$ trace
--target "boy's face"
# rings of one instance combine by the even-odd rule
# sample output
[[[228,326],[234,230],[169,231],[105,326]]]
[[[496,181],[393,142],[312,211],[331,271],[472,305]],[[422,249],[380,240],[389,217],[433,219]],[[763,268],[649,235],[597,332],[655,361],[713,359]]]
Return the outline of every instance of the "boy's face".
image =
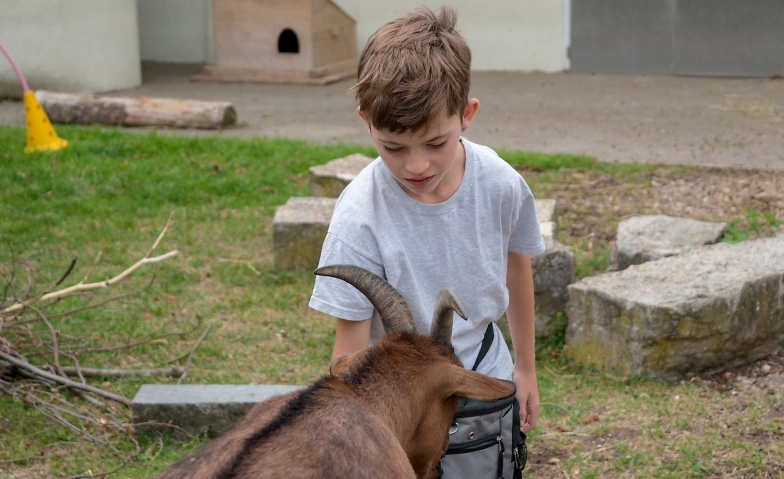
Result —
[[[434,204],[446,201],[456,192],[463,178],[465,159],[465,153],[460,141],[461,130],[469,127],[479,105],[478,99],[470,99],[461,117],[456,115],[449,116],[445,115],[431,121],[427,128],[417,131],[394,133],[371,126],[362,111],[358,109],[358,113],[366,123],[369,133],[382,160],[398,183],[409,196],[423,203]]]

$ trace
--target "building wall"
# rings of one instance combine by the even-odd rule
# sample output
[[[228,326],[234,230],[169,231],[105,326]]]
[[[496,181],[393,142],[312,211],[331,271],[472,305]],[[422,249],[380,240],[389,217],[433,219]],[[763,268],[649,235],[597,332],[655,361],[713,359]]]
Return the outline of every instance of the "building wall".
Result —
[[[385,23],[421,5],[435,9],[444,3],[454,7],[458,13],[458,28],[472,49],[474,70],[491,70],[558,71],[569,69],[565,53],[568,39],[568,9],[570,0],[496,0],[485,2],[473,0],[399,0],[395,2],[360,0],[333,0],[357,21],[357,34],[358,52],[362,48],[371,34]]]
[[[66,92],[100,92],[133,87],[141,83],[139,44],[136,0],[3,0],[0,9],[0,40],[15,60],[32,90],[54,90]],[[22,89],[8,62],[0,54],[0,96],[21,97]]]
[[[640,74],[659,74],[725,76],[769,76],[784,74],[784,2],[780,0],[756,0],[752,2],[741,0],[662,0],[654,2],[647,0],[571,0],[574,18],[571,24],[571,68],[577,72]]]
[[[565,54],[568,40],[568,9],[570,0],[494,0],[490,2],[478,2],[474,0],[399,0],[395,2],[375,0],[332,0],[357,21],[357,52],[361,51],[369,36],[381,25],[415,8],[421,4],[434,8],[446,3],[456,8],[459,15],[459,28],[473,50],[474,70],[525,70],[560,71],[568,68],[568,61]],[[211,19],[211,0],[138,0],[142,60],[203,63],[213,61]]]
[[[173,63],[210,63],[214,57],[212,18],[212,0],[138,0],[140,53],[143,60]]]

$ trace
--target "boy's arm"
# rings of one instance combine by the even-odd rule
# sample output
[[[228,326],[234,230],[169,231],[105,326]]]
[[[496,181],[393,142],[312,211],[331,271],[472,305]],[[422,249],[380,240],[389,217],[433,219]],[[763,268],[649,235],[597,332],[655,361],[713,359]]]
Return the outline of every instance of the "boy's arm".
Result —
[[[335,341],[332,356],[332,360],[367,347],[369,342],[371,329],[371,320],[352,321],[337,318]]]
[[[507,318],[513,346],[514,362],[514,372],[513,379],[517,387],[516,395],[521,405],[521,429],[525,432],[532,430],[536,425],[540,404],[535,368],[534,294],[531,261],[530,257],[519,253],[509,252],[506,284],[509,291],[509,305],[507,311]]]

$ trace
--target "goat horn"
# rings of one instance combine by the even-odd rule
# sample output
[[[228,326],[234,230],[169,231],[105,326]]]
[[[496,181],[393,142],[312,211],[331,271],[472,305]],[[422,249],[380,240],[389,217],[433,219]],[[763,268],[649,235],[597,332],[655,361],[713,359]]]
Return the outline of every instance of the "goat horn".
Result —
[[[367,297],[379,313],[386,333],[395,332],[406,332],[414,334],[415,330],[412,315],[405,301],[398,291],[382,278],[369,271],[353,265],[332,265],[319,268],[313,272],[318,275],[338,278],[352,285]]]
[[[453,311],[465,319],[467,318],[457,299],[452,291],[448,289],[442,289],[437,296],[431,326],[430,336],[435,343],[447,346],[451,346],[451,342],[453,321]]]

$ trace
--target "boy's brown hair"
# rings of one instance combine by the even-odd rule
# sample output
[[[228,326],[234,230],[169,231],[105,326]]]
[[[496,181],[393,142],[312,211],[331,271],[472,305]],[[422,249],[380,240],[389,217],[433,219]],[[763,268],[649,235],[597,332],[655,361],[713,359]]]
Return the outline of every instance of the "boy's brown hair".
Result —
[[[437,13],[422,7],[381,27],[369,39],[360,57],[358,71],[358,83],[351,89],[359,102],[360,109],[373,127],[393,132],[417,131],[427,126],[428,122],[446,112],[449,116],[460,115],[467,104],[470,80],[471,51],[463,38],[455,29],[457,18],[456,12],[451,7],[441,7]]]

